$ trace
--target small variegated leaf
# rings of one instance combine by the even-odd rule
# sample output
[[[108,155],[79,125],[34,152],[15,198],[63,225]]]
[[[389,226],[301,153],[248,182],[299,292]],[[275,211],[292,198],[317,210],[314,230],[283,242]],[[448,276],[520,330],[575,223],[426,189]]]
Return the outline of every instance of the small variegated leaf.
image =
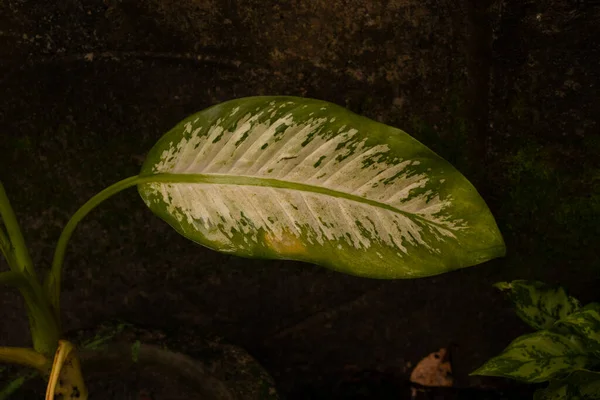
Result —
[[[489,360],[472,374],[477,375],[497,376],[510,378],[530,383],[537,383],[546,381],[561,374],[565,374],[574,370],[586,368],[593,365],[595,361],[586,350],[584,346],[576,336],[566,336],[545,330],[541,330],[530,334],[521,336],[513,341],[501,354]]]
[[[500,282],[494,285],[496,287],[506,293],[509,298],[514,304],[516,309],[516,313],[522,320],[535,329],[549,329],[557,321],[567,316],[580,308],[580,302],[576,299],[568,295],[562,287],[556,287],[537,281],[516,280],[511,282]]]
[[[595,354],[600,359],[600,303],[590,303],[581,309],[558,321],[552,329],[563,332],[567,332],[578,336],[585,345],[588,351]]]
[[[383,278],[404,278],[428,276],[477,264],[505,254],[505,245],[490,210],[472,185],[451,165],[405,132],[357,115],[341,107],[324,101],[291,97],[250,97],[218,104],[185,119],[160,139],[147,156],[140,175],[146,181],[139,184],[139,192],[150,209],[186,237],[212,249],[247,257],[278,259],[291,259],[313,263],[356,275]]]
[[[537,390],[534,395],[534,400],[595,400],[600,399],[600,372],[584,370],[579,370],[574,372],[564,379],[556,380],[551,381],[548,387],[544,389]]]

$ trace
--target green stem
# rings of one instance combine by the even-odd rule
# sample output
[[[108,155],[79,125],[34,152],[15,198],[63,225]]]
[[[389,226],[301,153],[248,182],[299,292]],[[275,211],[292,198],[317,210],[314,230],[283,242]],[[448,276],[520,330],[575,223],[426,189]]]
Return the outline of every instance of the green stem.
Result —
[[[145,183],[161,182],[162,183],[221,183],[221,179],[210,175],[182,174],[154,174],[143,176],[135,176],[124,179],[112,185],[95,195],[76,211],[66,225],[59,238],[55,251],[51,268],[44,283],[44,288],[49,298],[55,313],[56,320],[60,321],[60,293],[62,269],[68,242],[74,231],[78,223],[90,212],[97,206],[105,200],[119,192],[133,186]],[[265,185],[266,183],[259,180],[258,185]]]
[[[12,363],[26,366],[34,368],[44,375],[47,375],[52,364],[52,360],[32,349],[27,348],[9,347],[0,347],[0,362]]]
[[[103,190],[94,196],[75,212],[61,233],[55,251],[51,268],[44,284],[45,289],[50,299],[56,317],[60,322],[60,293],[62,266],[64,261],[67,244],[78,223],[91,211],[102,202],[119,192],[135,185],[141,180],[137,175],[120,181]]]
[[[11,206],[7,195],[1,182],[0,183],[0,217],[3,221],[7,231],[8,237],[4,236],[0,239],[3,243],[3,253],[6,251],[14,254],[14,262],[17,265],[11,265],[12,270],[16,267],[23,271],[28,275],[35,278],[36,274],[33,268],[33,264],[20,229],[14,212]],[[10,246],[7,250],[5,248],[9,240]]]
[[[56,349],[61,331],[58,321],[54,318],[54,314],[48,299],[42,287],[35,277],[26,276],[23,272],[12,271],[0,272],[0,284],[5,284],[13,286],[19,289],[25,301],[33,344],[35,351],[48,357],[52,356]]]
[[[50,357],[55,351],[60,334],[59,321],[54,318],[54,314],[48,299],[40,284],[14,212],[7,195],[2,184],[0,182],[0,218],[4,224],[8,235],[5,234],[0,224],[0,245],[2,252],[6,258],[11,270],[0,274],[0,283],[13,285],[19,289],[25,300],[33,344],[36,351]]]
[[[2,224],[0,224],[0,251],[8,262],[10,268],[13,269],[17,267],[14,264],[14,260],[12,256],[12,252],[9,240],[4,231]]]
[[[33,347],[36,351],[49,357],[53,355],[56,350],[61,334],[60,320],[56,318],[49,300],[46,293],[36,279],[35,281],[29,282],[29,286],[20,290],[26,302],[30,328],[33,343]]]
[[[12,395],[27,382],[36,377],[40,375],[34,371],[33,372],[25,373],[18,374],[13,380],[7,383],[4,387],[0,389],[0,400],[6,400],[13,399]]]
[[[18,286],[23,283],[24,277],[23,279],[23,275],[17,272],[13,271],[7,271],[0,273],[0,284],[4,284],[14,286]]]
[[[22,286],[26,280],[21,273],[13,271],[5,271],[0,273],[0,285],[6,285],[18,287]]]

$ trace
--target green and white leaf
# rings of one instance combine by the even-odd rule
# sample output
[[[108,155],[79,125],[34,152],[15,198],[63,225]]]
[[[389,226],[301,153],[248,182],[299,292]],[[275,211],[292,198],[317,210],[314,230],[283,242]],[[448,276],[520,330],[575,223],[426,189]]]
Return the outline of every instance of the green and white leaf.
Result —
[[[580,308],[580,302],[576,299],[568,295],[562,287],[556,287],[537,281],[516,280],[511,282],[500,282],[494,285],[505,293],[514,304],[516,309],[516,313],[522,320],[535,329],[549,329],[557,321],[567,316]]]
[[[574,372],[567,377],[563,379],[552,381],[547,388],[536,391],[534,395],[534,400],[595,400],[600,399],[600,372],[584,370],[579,370]]]
[[[588,352],[594,353],[600,362],[600,304],[596,303],[590,303],[581,309],[558,321],[553,329],[559,330],[562,332],[569,332],[570,334],[577,335],[585,345]]]
[[[212,249],[247,257],[301,260],[356,275],[383,278],[405,278],[427,276],[477,264],[505,254],[504,242],[488,207],[472,185],[451,165],[405,132],[362,117],[336,105],[322,101],[292,97],[251,97],[226,102],[209,108],[183,120],[163,137],[149,153],[139,176],[147,181],[138,185],[139,191],[146,204],[184,236]]]
[[[472,374],[479,375],[496,376],[510,378],[530,383],[537,383],[546,381],[560,375],[579,369],[587,368],[595,363],[594,359],[590,357],[583,344],[576,336],[566,336],[545,330],[541,330],[531,334],[521,336],[513,341],[501,354],[491,359]]]

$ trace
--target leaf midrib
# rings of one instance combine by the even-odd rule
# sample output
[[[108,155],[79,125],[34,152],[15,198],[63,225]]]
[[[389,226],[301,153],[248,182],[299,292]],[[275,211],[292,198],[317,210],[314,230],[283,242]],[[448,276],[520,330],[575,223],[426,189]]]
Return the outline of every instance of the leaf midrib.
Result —
[[[384,209],[403,215],[414,220],[418,220],[430,225],[443,229],[452,230],[452,228],[442,224],[434,222],[417,214],[407,212],[387,204],[359,196],[319,186],[289,181],[285,181],[269,178],[261,178],[250,176],[239,175],[209,174],[178,174],[161,173],[157,174],[150,174],[140,175],[138,184],[149,183],[173,183],[177,184],[186,183],[205,183],[212,184],[268,187],[316,193],[341,198]]]

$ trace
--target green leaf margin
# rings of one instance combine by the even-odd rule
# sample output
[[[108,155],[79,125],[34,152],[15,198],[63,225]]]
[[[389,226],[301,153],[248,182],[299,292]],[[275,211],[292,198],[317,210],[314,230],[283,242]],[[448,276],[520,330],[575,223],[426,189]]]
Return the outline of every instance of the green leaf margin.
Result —
[[[539,281],[515,280],[511,282],[498,282],[493,286],[504,292],[513,303],[516,309],[516,313],[523,321],[536,330],[547,329],[551,328],[557,321],[566,317],[572,313],[580,309],[581,305],[577,299],[568,295],[562,287],[555,287]]]
[[[547,388],[536,391],[533,398],[535,400],[595,400],[600,399],[600,372],[585,370],[578,370],[573,372],[565,378],[552,381]]]
[[[499,355],[489,360],[481,367],[475,371],[471,375],[495,376],[509,378],[530,383],[540,383],[561,375],[579,369],[587,368],[595,364],[595,361],[586,350],[584,345],[579,338],[573,335],[567,336],[545,330],[536,332],[518,337]]]

